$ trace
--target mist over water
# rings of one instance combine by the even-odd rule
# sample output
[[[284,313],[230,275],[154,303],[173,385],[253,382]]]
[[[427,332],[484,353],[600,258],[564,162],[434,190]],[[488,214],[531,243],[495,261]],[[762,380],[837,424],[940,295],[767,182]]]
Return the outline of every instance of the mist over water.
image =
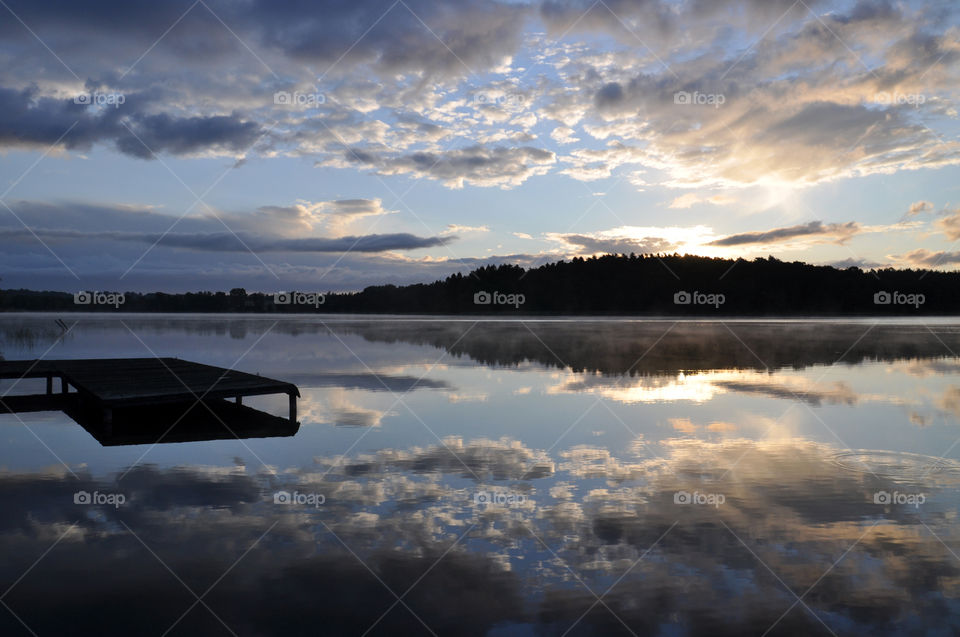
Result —
[[[494,321],[337,317],[71,316],[65,336],[47,315],[0,316],[0,353],[5,359],[174,356],[294,382],[300,387],[299,433],[286,437],[104,447],[60,411],[0,415],[0,578],[10,612],[0,613],[0,633],[70,634],[78,626],[96,625],[100,634],[329,634],[546,635],[955,634],[960,628],[960,536],[956,522],[960,493],[960,323],[869,321]],[[0,393],[42,392],[42,381],[2,382]],[[283,415],[286,397],[243,400],[264,411]]]

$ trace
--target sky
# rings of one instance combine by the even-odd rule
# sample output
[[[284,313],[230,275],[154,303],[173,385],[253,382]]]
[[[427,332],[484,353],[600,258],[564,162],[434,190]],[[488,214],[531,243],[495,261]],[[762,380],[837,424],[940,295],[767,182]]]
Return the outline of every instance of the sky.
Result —
[[[426,282],[491,263],[516,263],[527,268],[570,257],[607,253],[680,253],[749,258],[765,256],[843,266],[955,269],[960,265],[960,120],[960,5],[952,0],[918,2],[781,0],[556,0],[533,2],[398,0],[190,0],[163,2],[1,0],[0,17],[0,287],[63,290],[356,290],[372,284]]]

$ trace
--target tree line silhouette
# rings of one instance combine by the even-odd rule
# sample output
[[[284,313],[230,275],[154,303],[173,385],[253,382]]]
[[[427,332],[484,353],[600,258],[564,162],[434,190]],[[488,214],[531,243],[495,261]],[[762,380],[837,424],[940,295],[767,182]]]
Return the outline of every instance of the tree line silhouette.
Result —
[[[457,273],[429,284],[370,286],[359,292],[286,291],[284,296],[235,288],[229,292],[163,293],[124,292],[122,304],[75,303],[74,293],[23,290],[0,290],[0,311],[207,312],[305,313],[492,314],[508,316],[522,314],[753,316],[851,315],[919,315],[960,313],[960,272],[886,268],[866,271],[854,266],[845,269],[767,258],[729,259],[687,255],[610,255],[551,262],[528,270],[516,265],[483,266],[467,274]]]

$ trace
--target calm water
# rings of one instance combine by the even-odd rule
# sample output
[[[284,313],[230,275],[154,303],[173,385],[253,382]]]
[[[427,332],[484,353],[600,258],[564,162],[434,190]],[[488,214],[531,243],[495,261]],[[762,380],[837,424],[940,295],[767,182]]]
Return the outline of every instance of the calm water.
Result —
[[[301,389],[299,434],[289,437],[104,447],[59,411],[0,416],[0,601],[0,634],[382,635],[747,635],[953,635],[960,632],[960,490],[960,323],[578,321],[489,322],[397,319],[64,316],[73,329],[62,337],[51,315],[0,316],[0,354],[6,359],[174,356],[296,382]],[[244,400],[270,413],[285,414],[286,397]],[[5,382],[0,393],[42,392],[42,381]],[[81,490],[104,500],[99,506],[74,502]]]

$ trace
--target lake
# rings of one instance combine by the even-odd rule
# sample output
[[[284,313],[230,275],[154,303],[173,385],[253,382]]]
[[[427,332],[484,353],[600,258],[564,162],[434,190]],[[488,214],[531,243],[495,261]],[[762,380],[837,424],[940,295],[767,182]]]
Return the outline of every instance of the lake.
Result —
[[[953,635],[960,632],[960,461],[960,322],[948,319],[820,321],[520,320],[321,316],[65,315],[66,335],[48,315],[0,315],[0,355],[7,359],[173,356],[290,381],[300,386],[299,429],[295,436],[104,446],[60,411],[0,415],[0,580],[0,634],[224,635]],[[245,399],[243,404],[284,416],[286,396]],[[43,380],[0,384],[0,394],[42,393]]]

